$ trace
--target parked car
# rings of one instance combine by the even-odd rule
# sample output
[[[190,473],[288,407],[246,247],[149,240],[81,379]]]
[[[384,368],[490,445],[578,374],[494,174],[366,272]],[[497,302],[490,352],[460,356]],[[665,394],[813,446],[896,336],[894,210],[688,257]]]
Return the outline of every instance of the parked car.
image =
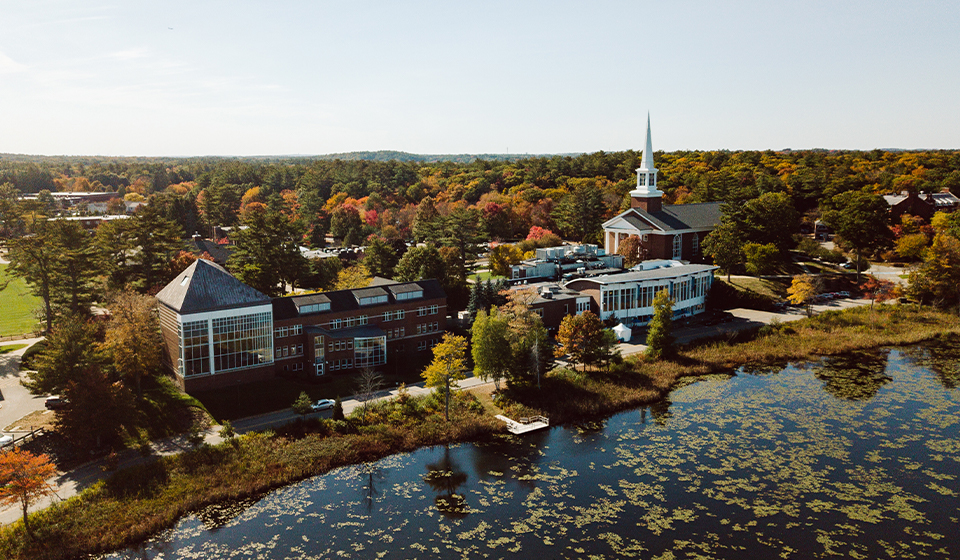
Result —
[[[846,298],[850,298],[851,296],[850,292],[846,291],[840,291],[839,293],[838,291],[839,297]]]
[[[844,263],[840,266],[844,269],[849,269],[847,270],[855,269],[856,265],[855,264],[851,262],[846,262],[848,263]]]
[[[0,447],[6,446],[6,445],[11,443],[15,440],[12,436],[4,434],[5,435],[0,436]]]
[[[68,404],[67,400],[62,398],[59,396],[48,396],[45,400],[45,407],[52,410],[57,409],[64,407]]]
[[[311,409],[315,412],[334,408],[335,404],[335,401],[330,399],[322,399],[311,405]]]

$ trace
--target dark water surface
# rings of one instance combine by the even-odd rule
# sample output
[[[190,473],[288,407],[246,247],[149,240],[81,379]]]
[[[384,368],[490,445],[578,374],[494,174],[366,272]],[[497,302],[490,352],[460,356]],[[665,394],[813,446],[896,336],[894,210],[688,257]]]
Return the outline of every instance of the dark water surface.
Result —
[[[260,500],[214,508],[188,518],[141,546],[106,558],[296,559],[303,558],[677,558],[811,558],[835,555],[846,558],[960,558],[960,352],[952,348],[930,346],[823,360],[803,365],[703,378],[672,392],[668,403],[616,415],[604,422],[576,427],[557,427],[521,438],[505,438],[494,443],[433,448],[331,472],[272,493]]]

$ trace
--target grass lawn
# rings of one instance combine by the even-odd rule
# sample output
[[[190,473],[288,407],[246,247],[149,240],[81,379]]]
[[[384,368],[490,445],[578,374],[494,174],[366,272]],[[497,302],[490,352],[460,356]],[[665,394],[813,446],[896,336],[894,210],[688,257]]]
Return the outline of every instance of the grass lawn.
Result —
[[[506,279],[505,277],[493,274],[490,270],[470,274],[469,278],[476,280],[482,281],[500,279]]]
[[[9,345],[0,346],[0,355],[15,351],[23,348],[27,346],[27,344],[15,344]]]
[[[751,292],[761,296],[777,300],[785,296],[787,287],[790,285],[790,280],[784,279],[770,279],[746,278],[740,277],[731,279],[730,284],[739,290]]]
[[[0,282],[10,281],[5,290],[0,291],[0,336],[16,335],[34,332],[38,323],[32,312],[41,305],[41,300],[30,293],[28,288],[24,281],[18,278],[5,275],[7,264],[0,264]]]

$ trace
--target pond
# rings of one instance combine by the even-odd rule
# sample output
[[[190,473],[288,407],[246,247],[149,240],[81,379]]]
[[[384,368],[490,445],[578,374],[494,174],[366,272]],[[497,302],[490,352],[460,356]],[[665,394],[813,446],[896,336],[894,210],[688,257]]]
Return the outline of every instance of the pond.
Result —
[[[702,378],[674,390],[667,401],[587,425],[567,427],[485,443],[426,449],[332,472],[274,492],[261,499],[215,507],[188,518],[142,545],[104,558],[200,558],[204,559],[397,558],[810,558],[832,556],[859,558],[960,558],[960,352],[952,347],[929,346],[825,359],[816,362]]]

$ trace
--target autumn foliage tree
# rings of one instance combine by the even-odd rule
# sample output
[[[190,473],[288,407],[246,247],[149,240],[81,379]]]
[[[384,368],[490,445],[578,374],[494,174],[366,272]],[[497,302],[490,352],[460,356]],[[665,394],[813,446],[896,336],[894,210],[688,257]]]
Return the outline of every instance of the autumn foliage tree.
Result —
[[[808,318],[811,314],[809,304],[822,289],[822,283],[819,277],[808,275],[798,275],[793,278],[791,285],[787,291],[789,301],[796,305],[804,305]]]
[[[875,276],[869,275],[867,281],[860,287],[863,291],[871,300],[871,308],[877,302],[881,303],[901,296],[902,291],[899,285],[891,281],[877,278]]]
[[[451,389],[457,386],[457,382],[465,378],[467,339],[461,336],[445,333],[441,343],[435,346],[433,350],[434,357],[431,363],[421,374],[425,381],[426,386],[432,388],[446,400],[446,419],[449,420],[449,402]]]
[[[106,326],[104,348],[110,356],[119,375],[123,378],[129,380],[138,398],[142,397],[141,379],[155,371],[162,358],[162,344],[159,325],[156,313],[156,299],[150,296],[141,295],[131,291],[125,291],[115,296],[110,306],[110,319]]]
[[[568,315],[563,318],[557,334],[557,341],[561,344],[558,353],[570,355],[570,363],[587,365],[596,363],[602,358],[601,351],[604,346],[603,324],[597,315],[588,310],[578,315]]]
[[[18,504],[22,510],[24,527],[28,535],[33,538],[32,532],[28,522],[28,509],[30,505],[45,496],[53,493],[53,489],[45,482],[55,474],[55,467],[46,454],[35,455],[27,451],[15,447],[9,450],[0,452],[0,504]]]
[[[656,359],[667,357],[674,352],[674,339],[672,332],[673,301],[670,297],[668,292],[665,288],[656,294],[653,302],[654,314],[648,326],[648,332],[646,342],[648,348],[646,354],[650,357]]]

